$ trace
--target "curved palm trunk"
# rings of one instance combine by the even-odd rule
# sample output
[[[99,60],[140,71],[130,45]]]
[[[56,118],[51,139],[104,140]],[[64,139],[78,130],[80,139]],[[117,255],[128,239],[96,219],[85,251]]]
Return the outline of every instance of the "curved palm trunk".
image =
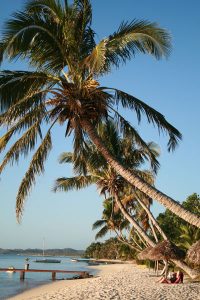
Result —
[[[146,182],[136,175],[125,168],[115,159],[104,145],[102,141],[98,136],[92,124],[89,121],[85,120],[81,122],[83,127],[84,128],[91,140],[106,160],[116,171],[119,174],[130,183],[141,191],[145,194],[154,199],[163,205],[175,214],[189,223],[199,228],[200,228],[200,218],[196,215],[186,210],[177,202],[168,196],[158,190]]]
[[[156,242],[157,244],[158,242],[158,238],[153,225],[151,221],[152,220],[149,220],[149,224],[153,235]]]
[[[124,216],[133,226],[146,242],[152,247],[156,246],[156,245],[143,230],[137,222],[131,217],[122,204],[117,195],[115,195],[115,200],[120,210]],[[178,260],[170,259],[172,260],[169,260],[182,269],[193,279],[194,279],[200,276],[200,272],[189,267],[185,262]],[[167,263],[164,269],[165,273],[167,272],[167,265],[168,265]]]
[[[144,201],[141,201],[137,196],[137,200],[139,203],[141,205],[148,215],[149,218],[153,226],[155,226],[159,233],[160,233],[164,240],[168,240],[167,236],[165,234],[159,225],[151,212],[143,202]],[[153,229],[152,231],[155,229],[151,228]]]
[[[128,242],[123,238],[122,234],[119,234],[117,230],[115,228],[114,231],[116,233],[117,237],[118,240],[124,244],[128,246],[138,252],[142,251],[141,250],[141,249],[138,248]]]
[[[135,247],[131,244],[129,243],[119,236],[117,236],[117,239],[122,243],[128,246],[132,249],[138,252],[139,252],[141,251],[142,250]]]
[[[115,200],[119,208],[123,215],[137,231],[139,234],[147,243],[148,244],[153,247],[155,246],[155,245],[151,239],[150,239],[146,233],[139,225],[129,214],[124,207],[116,194],[115,195]]]

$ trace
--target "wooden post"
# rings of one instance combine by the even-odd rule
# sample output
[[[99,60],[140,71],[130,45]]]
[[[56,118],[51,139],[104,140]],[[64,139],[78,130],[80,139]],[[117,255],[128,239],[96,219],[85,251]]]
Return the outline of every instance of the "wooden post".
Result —
[[[26,272],[22,271],[20,273],[20,280],[23,280],[24,282],[25,277],[25,273]]]
[[[56,280],[56,272],[52,272],[52,279],[53,281]]]

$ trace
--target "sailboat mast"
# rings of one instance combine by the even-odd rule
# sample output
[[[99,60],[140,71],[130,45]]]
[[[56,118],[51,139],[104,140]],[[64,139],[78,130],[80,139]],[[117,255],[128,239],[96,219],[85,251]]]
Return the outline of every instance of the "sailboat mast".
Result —
[[[45,238],[43,238],[43,256],[44,258],[45,245]]]

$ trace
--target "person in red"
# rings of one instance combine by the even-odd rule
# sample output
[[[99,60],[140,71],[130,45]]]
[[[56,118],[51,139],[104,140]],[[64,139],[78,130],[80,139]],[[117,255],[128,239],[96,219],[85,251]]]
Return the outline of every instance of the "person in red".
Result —
[[[162,277],[158,282],[162,283],[173,284],[183,283],[183,278],[184,274],[180,271],[176,272],[178,273],[173,273],[171,277],[169,278],[171,279],[169,279]]]

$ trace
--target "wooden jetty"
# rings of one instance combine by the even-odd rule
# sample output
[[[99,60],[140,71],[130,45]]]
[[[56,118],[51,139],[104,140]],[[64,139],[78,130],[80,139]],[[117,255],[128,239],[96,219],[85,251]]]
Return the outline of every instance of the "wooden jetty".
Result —
[[[82,271],[75,271],[57,270],[50,270],[28,269],[14,269],[11,271],[15,272],[19,272],[20,274],[20,280],[24,280],[25,278],[25,273],[30,272],[40,273],[47,272],[52,274],[52,280],[56,280],[56,273],[63,273],[72,274],[76,274],[80,275],[80,278],[88,278],[90,276],[88,272]],[[10,272],[11,270],[12,269],[6,268],[0,268],[0,272]]]

